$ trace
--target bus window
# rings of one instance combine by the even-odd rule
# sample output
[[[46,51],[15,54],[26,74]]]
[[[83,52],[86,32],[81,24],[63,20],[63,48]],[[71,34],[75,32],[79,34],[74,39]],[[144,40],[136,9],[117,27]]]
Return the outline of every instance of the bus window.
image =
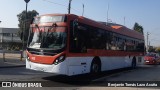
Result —
[[[70,38],[70,52],[79,53],[86,53],[87,51],[87,38],[88,40],[87,35],[87,28],[84,26],[78,23],[79,24],[73,25],[75,22],[73,22],[75,21],[71,22],[71,29],[70,33],[71,31]]]
[[[111,46],[112,38],[112,33],[110,32],[108,32],[106,36],[107,38],[107,42],[106,40],[107,44],[107,49],[110,50],[111,50]]]
[[[106,43],[105,32],[105,31],[101,29],[97,29],[96,32],[97,32],[96,39],[98,41],[95,41],[96,47],[96,49],[105,49],[106,47],[105,43],[106,45],[105,41]]]
[[[139,43],[136,48],[136,51],[140,52],[144,52],[145,49],[144,44],[145,43]]]
[[[112,35],[111,48],[111,50],[116,50],[116,34],[114,32]]]
[[[87,41],[88,37],[87,38],[88,33],[87,28],[80,24],[77,29],[79,29],[77,31],[78,35],[77,33],[77,38],[78,42],[77,40],[78,44],[77,47],[79,48],[79,52],[85,53],[86,51],[87,53],[87,43],[88,39]]]

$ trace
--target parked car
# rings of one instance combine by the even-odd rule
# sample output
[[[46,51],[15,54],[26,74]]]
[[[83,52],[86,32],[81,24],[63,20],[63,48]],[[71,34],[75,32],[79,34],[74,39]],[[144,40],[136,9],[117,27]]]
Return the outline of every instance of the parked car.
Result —
[[[159,54],[155,53],[147,53],[144,58],[145,65],[146,64],[160,64],[160,58]]]

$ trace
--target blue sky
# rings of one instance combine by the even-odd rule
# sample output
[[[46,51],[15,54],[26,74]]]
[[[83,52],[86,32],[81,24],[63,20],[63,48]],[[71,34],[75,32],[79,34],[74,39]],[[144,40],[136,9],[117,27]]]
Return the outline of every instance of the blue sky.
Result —
[[[84,16],[97,21],[107,21],[107,16],[108,4],[109,6],[109,12],[108,17],[112,22],[124,25],[124,16],[125,18],[125,25],[129,28],[133,28],[134,23],[137,22],[141,25],[143,26],[145,35],[148,31],[150,33],[149,37],[151,45],[158,46],[160,46],[160,38],[158,37],[160,34],[160,0],[72,0],[72,8],[71,13],[79,15],[82,15],[82,4],[86,5],[85,6]],[[21,13],[25,8],[25,4],[24,0],[1,0],[0,3],[0,19],[3,23],[0,23],[0,27],[8,27],[12,28],[12,27],[16,28],[18,27],[18,23],[17,14]],[[33,9],[39,12],[41,14],[40,15],[48,13],[67,13],[68,0],[30,0],[29,4],[28,5],[28,10],[33,10]]]

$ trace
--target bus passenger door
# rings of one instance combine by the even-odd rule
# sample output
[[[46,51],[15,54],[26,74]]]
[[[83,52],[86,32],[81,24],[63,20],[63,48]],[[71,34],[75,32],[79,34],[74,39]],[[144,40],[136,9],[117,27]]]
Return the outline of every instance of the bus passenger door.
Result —
[[[71,26],[72,26],[70,30],[71,30],[70,33],[70,52],[77,53],[86,53],[87,51],[87,28],[83,25],[77,22],[78,21],[73,21],[72,23],[71,21]]]

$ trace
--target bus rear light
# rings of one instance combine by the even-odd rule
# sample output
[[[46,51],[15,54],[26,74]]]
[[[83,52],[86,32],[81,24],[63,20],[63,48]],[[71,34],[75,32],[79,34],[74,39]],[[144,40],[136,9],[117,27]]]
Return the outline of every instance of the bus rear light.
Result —
[[[55,60],[54,64],[56,65],[64,61],[65,59],[65,55],[63,55],[59,57]]]

